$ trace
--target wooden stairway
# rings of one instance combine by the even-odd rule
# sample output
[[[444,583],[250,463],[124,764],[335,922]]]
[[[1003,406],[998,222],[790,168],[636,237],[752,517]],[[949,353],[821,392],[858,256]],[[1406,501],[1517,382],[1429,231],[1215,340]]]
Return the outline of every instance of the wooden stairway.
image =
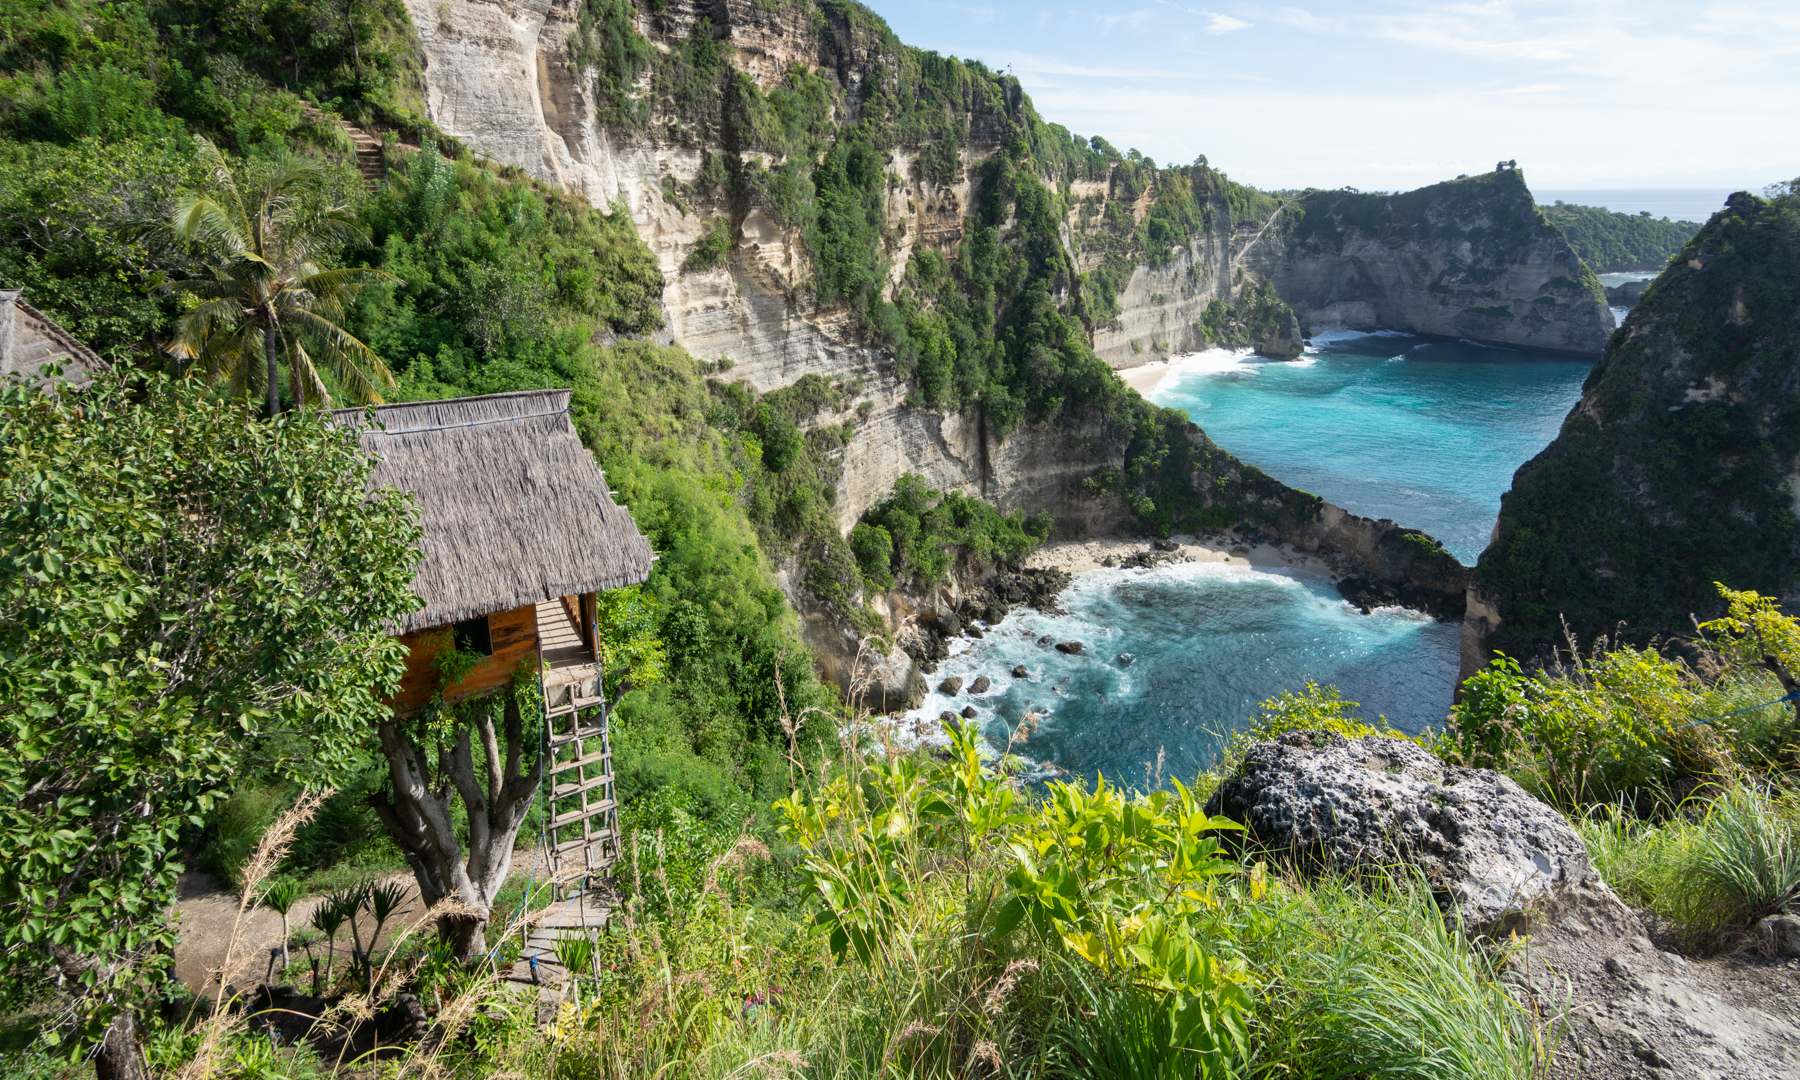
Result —
[[[575,892],[586,891],[592,878],[607,872],[618,855],[617,799],[612,768],[608,712],[603,692],[603,672],[597,650],[597,635],[582,635],[574,605],[558,600],[538,604],[540,676],[545,726],[545,806],[551,879],[569,883],[579,876],[580,884],[565,886]]]

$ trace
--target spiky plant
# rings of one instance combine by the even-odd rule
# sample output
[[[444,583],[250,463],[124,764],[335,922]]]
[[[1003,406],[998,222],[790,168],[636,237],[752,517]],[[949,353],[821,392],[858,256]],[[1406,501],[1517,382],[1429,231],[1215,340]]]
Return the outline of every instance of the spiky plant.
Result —
[[[288,948],[290,935],[289,912],[300,896],[300,882],[290,877],[282,876],[274,879],[264,892],[260,901],[261,905],[276,912],[281,920],[282,930],[280,951],[284,970],[289,962]]]

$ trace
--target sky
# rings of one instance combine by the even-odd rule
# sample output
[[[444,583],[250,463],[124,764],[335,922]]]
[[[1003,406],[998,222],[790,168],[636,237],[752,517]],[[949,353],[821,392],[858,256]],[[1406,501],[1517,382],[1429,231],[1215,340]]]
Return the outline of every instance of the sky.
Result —
[[[1234,178],[1267,189],[1352,186],[1365,190],[1404,190],[1516,159],[1534,189],[1605,188],[1752,189],[1800,176],[1800,0],[1726,2],[1642,0],[1526,0],[1281,4],[1152,0],[1048,6],[1025,0],[865,0],[909,44],[986,63],[1017,75],[1046,119],[1171,164],[1188,164],[1201,154]]]

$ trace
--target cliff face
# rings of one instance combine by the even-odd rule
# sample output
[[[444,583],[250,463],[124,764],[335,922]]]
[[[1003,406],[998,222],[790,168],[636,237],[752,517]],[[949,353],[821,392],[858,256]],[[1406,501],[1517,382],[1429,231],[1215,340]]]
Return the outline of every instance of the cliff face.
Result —
[[[1160,419],[1093,361],[1124,368],[1202,345],[1209,330],[1296,348],[1293,316],[1242,257],[1261,237],[1278,203],[1202,165],[1170,170],[1039,122],[1015,79],[902,47],[879,21],[856,5],[669,0],[654,12],[624,0],[406,0],[425,53],[426,97],[434,124],[486,155],[603,203],[623,202],[662,268],[668,337],[765,393],[815,374],[856,390],[808,421],[850,429],[831,504],[845,532],[905,474],[986,499],[1003,511],[1051,512],[1059,535],[1110,532],[1127,520],[1251,527],[1343,553],[1375,579],[1413,572],[1393,523],[1363,523],[1238,463],[1172,414]],[[826,672],[848,683],[858,639],[800,586],[806,567],[793,564],[783,578]],[[901,656],[877,680],[890,690],[916,680]],[[1432,573],[1429,587],[1460,596],[1462,585]]]
[[[1067,529],[1099,524],[1093,509],[1063,493],[1092,471],[1092,462],[1068,463],[1059,436],[1039,440],[1027,428],[988,456],[973,446],[969,418],[906,405],[911,386],[844,305],[821,305],[810,286],[816,270],[797,223],[784,222],[777,202],[738,180],[750,170],[776,171],[783,162],[734,125],[729,94],[671,103],[648,71],[635,77],[648,114],[627,123],[606,99],[603,72],[579,65],[585,29],[607,5],[588,0],[535,0],[505,5],[477,0],[406,0],[425,53],[426,98],[434,123],[488,156],[585,195],[598,206],[623,200],[664,272],[668,334],[699,358],[729,358],[732,373],[766,393],[810,373],[862,381],[870,408],[859,414],[857,436],[846,450],[837,510],[846,529],[906,471],[923,475],[936,486],[982,494],[1000,505],[1051,506]],[[1123,285],[1093,331],[1095,350],[1114,367],[1130,367],[1203,345],[1200,320],[1209,303],[1239,294],[1256,279],[1236,272],[1233,257],[1259,222],[1236,220],[1221,193],[1193,210],[1187,236],[1138,235],[1162,185],[1154,166],[1122,161],[1097,178],[1062,177],[1069,208],[1063,239],[1081,270],[1110,266]],[[745,73],[765,92],[781,86],[796,66],[821,78],[834,98],[827,123],[841,128],[859,120],[866,95],[889,92],[896,45],[880,26],[806,3],[768,8],[751,0],[703,4],[671,0],[654,13],[619,3],[659,55],[648,68],[682,54],[697,36],[713,40],[731,69]],[[885,152],[884,248],[890,283],[899,283],[921,249],[955,253],[976,207],[981,167],[1030,109],[1015,80],[994,78],[998,92],[972,93],[955,119],[950,161],[942,144],[909,145],[900,137]],[[730,248],[712,265],[695,266],[691,257],[720,219],[726,223]]]
[[[1624,622],[1633,639],[1691,631],[1690,612],[1706,619],[1722,609],[1713,582],[1800,601],[1800,283],[1800,195],[1763,200],[1740,192],[1683,250],[1643,296],[1596,365],[1556,441],[1518,471],[1502,505],[1494,541],[1479,560],[1478,583],[1500,624],[1487,644],[1523,654],[1560,642],[1559,613],[1585,641]]]
[[[1536,206],[1519,170],[1510,169],[1439,184],[1394,196],[1311,191],[1285,204],[1272,225],[1244,258],[1245,265],[1271,278],[1309,333],[1333,328],[1400,330],[1598,356],[1614,324],[1600,286],[1565,239]]]

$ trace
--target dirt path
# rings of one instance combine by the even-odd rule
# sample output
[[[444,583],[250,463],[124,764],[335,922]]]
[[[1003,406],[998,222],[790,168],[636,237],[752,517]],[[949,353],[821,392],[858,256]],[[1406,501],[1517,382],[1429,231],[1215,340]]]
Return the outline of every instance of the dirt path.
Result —
[[[274,911],[259,907],[241,908],[239,895],[210,873],[183,874],[177,888],[178,942],[175,951],[175,976],[194,993],[215,993],[219,984],[213,977],[225,962],[235,927],[241,933],[234,962],[223,982],[240,990],[265,980],[270,969],[271,952],[281,944],[281,919]],[[407,891],[406,901],[384,930],[380,946],[392,941],[396,929],[410,925],[422,912],[412,874],[403,872],[381,876],[380,883],[399,882]],[[321,895],[299,900],[289,912],[290,934],[307,928],[313,911],[325,900]],[[352,937],[348,923],[338,936],[335,965],[340,966],[350,958]],[[365,911],[357,920],[366,941],[374,922]],[[305,951],[290,947],[290,962],[304,963]],[[324,946],[315,944],[314,955],[325,956]]]
[[[194,993],[215,993],[219,984],[212,975],[224,964],[234,928],[240,924],[240,897],[223,881],[205,872],[182,875],[177,886],[178,943],[175,952],[175,976]],[[271,950],[281,946],[281,920],[273,910],[254,906],[242,910],[242,923],[236,957],[224,983],[243,989],[265,980],[270,969]],[[402,871],[379,876],[378,883],[400,883],[407,895],[400,909],[388,922],[375,948],[387,948],[397,936],[417,924],[424,914],[412,873]],[[290,934],[308,928],[311,915],[325,897],[311,895],[297,902],[289,913]],[[542,877],[545,872],[538,850],[521,848],[514,853],[512,875],[530,874]],[[338,969],[350,959],[353,938],[347,923],[338,936],[334,964]],[[373,919],[365,912],[356,920],[366,943],[373,928]],[[304,965],[306,952],[290,946],[290,962]],[[313,954],[323,959],[327,951],[322,944],[314,944]],[[430,941],[430,927],[421,927],[413,933]]]

